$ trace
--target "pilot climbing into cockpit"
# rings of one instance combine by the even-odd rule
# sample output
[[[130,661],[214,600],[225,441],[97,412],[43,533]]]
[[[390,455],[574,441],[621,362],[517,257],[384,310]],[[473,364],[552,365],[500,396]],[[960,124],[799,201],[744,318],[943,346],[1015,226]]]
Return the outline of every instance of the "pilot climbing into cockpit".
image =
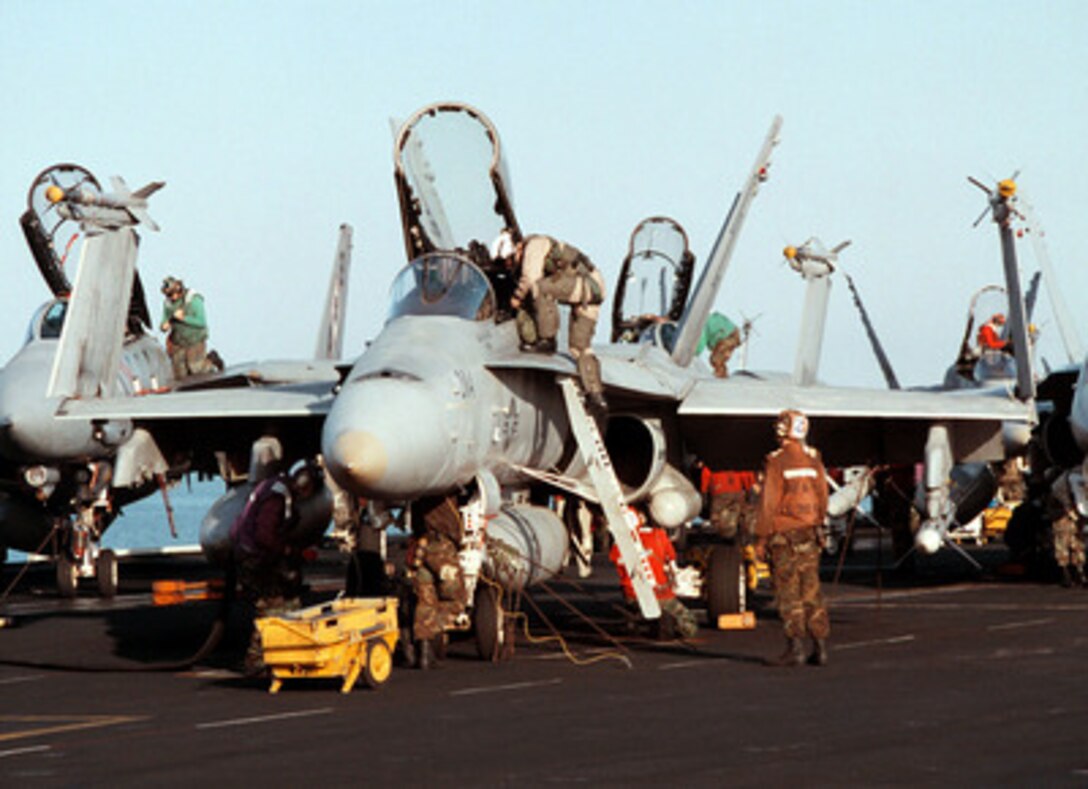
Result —
[[[511,300],[511,306],[518,311],[531,296],[537,340],[525,349],[543,353],[555,352],[560,320],[558,304],[568,304],[571,308],[569,331],[569,351],[576,362],[589,407],[602,412],[606,409],[598,361],[590,346],[605,293],[604,278],[585,254],[573,246],[544,235],[530,235],[517,244],[514,256],[515,265],[520,266],[518,283]]]

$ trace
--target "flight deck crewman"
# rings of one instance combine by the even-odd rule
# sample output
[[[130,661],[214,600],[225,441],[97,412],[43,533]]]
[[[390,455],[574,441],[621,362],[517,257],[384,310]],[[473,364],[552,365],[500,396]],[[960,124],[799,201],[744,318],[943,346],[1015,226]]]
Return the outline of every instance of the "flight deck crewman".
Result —
[[[1076,474],[1069,470],[1063,471],[1051,485],[1046,502],[1047,514],[1051,522],[1051,532],[1054,558],[1061,574],[1060,581],[1064,587],[1085,586],[1085,546],[1081,531],[1081,522],[1072,485],[1080,483],[1074,477],[1083,477],[1084,472],[1088,470],[1088,460]]]
[[[814,646],[808,662],[821,666],[827,663],[827,642],[830,632],[829,619],[820,588],[819,567],[822,528],[827,515],[828,493],[825,468],[818,451],[805,443],[809,421],[800,411],[786,410],[779,415],[775,428],[780,448],[766,456],[762,494],[756,530],[756,554],[760,558],[770,551],[773,583],[787,642],[786,650],[778,659],[767,662],[776,666],[800,666],[804,661],[803,640],[807,632],[813,638]]]
[[[1009,349],[1009,342],[1001,336],[1006,320],[1002,313],[995,313],[986,323],[981,326],[978,332],[978,341],[981,351],[1005,351]]]
[[[222,368],[207,354],[206,343],[209,334],[202,295],[186,287],[180,279],[168,275],[163,281],[162,288],[164,299],[161,330],[168,333],[166,342],[173,369],[174,379],[181,379],[191,375],[213,372]]]
[[[249,496],[242,511],[232,525],[230,535],[238,581],[245,599],[253,605],[255,617],[279,616],[299,608],[302,588],[301,573],[303,551],[311,546],[301,544],[297,529],[300,504],[315,495],[320,487],[320,470],[309,464],[303,464],[290,475],[281,473],[259,482]],[[245,668],[247,674],[258,674],[264,667],[259,633],[254,629],[246,655]]]
[[[637,524],[640,541],[647,554],[647,558],[652,569],[655,581],[654,592],[662,611],[662,617],[659,623],[662,633],[674,632],[682,638],[692,638],[697,634],[698,626],[693,614],[677,597],[675,589],[678,571],[676,550],[664,529],[648,521],[644,513],[632,507],[628,507],[625,517],[633,519]],[[613,544],[609,556],[616,568],[626,602],[633,607],[637,607],[637,599],[632,580],[622,560],[618,544]]]
[[[465,612],[469,601],[462,568],[458,556],[459,549],[464,537],[462,518],[452,497],[430,497],[414,501],[411,512],[412,535],[405,560],[415,599],[415,605],[412,630],[417,668],[430,669],[442,647],[446,631],[466,625]]]
[[[697,355],[707,348],[711,349],[710,363],[717,378],[728,378],[728,362],[735,350],[742,342],[740,330],[728,317],[719,312],[712,312],[705,325],[696,350]]]
[[[599,363],[590,346],[605,294],[605,285],[602,276],[586,255],[573,246],[544,235],[531,235],[518,242],[514,257],[514,264],[520,266],[519,280],[510,304],[517,311],[531,295],[538,338],[532,349],[544,353],[555,352],[560,319],[558,304],[570,304],[569,350],[577,365],[582,385],[591,408],[603,413],[605,406]]]

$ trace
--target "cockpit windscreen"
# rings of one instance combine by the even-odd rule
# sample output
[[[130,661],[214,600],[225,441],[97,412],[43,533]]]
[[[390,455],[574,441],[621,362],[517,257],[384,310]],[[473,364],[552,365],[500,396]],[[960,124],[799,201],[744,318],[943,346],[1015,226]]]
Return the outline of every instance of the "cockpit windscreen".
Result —
[[[487,276],[464,256],[445,253],[430,253],[419,258],[406,266],[398,275],[391,286],[391,305],[389,320],[405,315],[437,315],[458,317],[470,320],[488,320],[495,316],[495,296]]]

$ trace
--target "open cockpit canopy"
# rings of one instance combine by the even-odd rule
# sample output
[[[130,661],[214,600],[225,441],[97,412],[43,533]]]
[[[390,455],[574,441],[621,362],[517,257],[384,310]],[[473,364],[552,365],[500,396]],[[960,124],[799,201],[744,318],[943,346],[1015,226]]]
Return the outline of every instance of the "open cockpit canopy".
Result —
[[[20,218],[20,224],[35,261],[47,285],[55,296],[62,297],[70,294],[77,274],[82,251],[79,246],[86,240],[77,222],[63,215],[57,208],[56,202],[48,197],[49,191],[58,189],[64,194],[79,192],[92,203],[102,198],[102,189],[95,176],[86,169],[76,164],[63,163],[54,165],[40,172],[33,181],[28,192],[27,209]],[[152,324],[138,271],[134,278],[129,306],[128,327],[131,333],[142,333]]]
[[[636,342],[646,330],[665,322],[675,322],[680,319],[691,287],[695,258],[689,248],[687,235],[681,225],[670,218],[658,216],[645,219],[637,225],[631,235],[628,253],[622,264],[613,305],[612,341]]]
[[[491,262],[488,250],[505,228],[516,242],[521,237],[515,216],[497,130],[481,112],[462,103],[436,103],[419,110],[398,131],[394,151],[395,175],[408,260],[429,252],[458,250],[468,254],[477,265],[486,268]]]

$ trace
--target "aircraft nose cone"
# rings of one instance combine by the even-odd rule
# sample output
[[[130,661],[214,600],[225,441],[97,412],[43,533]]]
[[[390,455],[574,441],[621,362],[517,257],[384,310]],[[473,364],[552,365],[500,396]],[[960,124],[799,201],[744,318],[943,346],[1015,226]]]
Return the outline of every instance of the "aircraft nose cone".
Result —
[[[337,462],[342,474],[351,479],[353,489],[365,489],[372,488],[382,480],[388,467],[388,454],[384,445],[379,437],[370,432],[359,430],[348,430],[341,433],[335,438],[331,453]]]
[[[386,500],[422,495],[446,489],[454,484],[450,479],[454,442],[443,417],[445,410],[443,402],[423,383],[415,381],[372,379],[344,385],[323,427],[322,447],[328,469],[338,483],[354,494]]]

